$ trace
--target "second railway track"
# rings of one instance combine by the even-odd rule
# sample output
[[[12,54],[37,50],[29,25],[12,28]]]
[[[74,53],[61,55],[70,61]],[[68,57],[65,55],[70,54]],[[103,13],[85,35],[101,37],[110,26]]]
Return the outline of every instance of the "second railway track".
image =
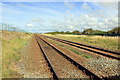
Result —
[[[53,74],[54,78],[82,78],[86,79],[84,78],[89,79],[99,80],[103,79],[99,76],[93,73],[78,63],[74,61],[74,60],[67,56],[63,53],[56,49],[44,40],[38,36],[36,34],[36,39],[38,44],[40,47],[50,66],[54,75]]]
[[[120,60],[120,53],[107,50],[99,48],[98,48],[91,46],[86,45],[75,42],[70,41],[56,38],[42,35],[43,36],[57,41],[63,43],[73,46],[79,48],[92,52],[93,52],[106,57],[118,60]]]

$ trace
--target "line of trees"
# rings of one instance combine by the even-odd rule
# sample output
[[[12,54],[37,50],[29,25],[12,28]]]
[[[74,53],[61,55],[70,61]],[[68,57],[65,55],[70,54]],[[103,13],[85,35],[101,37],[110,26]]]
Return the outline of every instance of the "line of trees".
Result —
[[[73,31],[72,32],[70,31],[65,31],[67,32],[62,31],[58,32],[60,31],[50,32],[46,33],[49,34],[74,34],[78,35],[82,33],[81,32],[77,30]]]
[[[120,27],[115,27],[117,28],[113,28],[113,29],[108,31],[94,30],[92,28],[84,30],[85,31],[81,32],[77,30],[70,32],[72,31],[65,31],[67,32],[62,31],[58,32],[60,31],[50,32],[46,33],[49,34],[69,34],[80,35],[84,34],[82,35],[96,35],[109,36],[120,36]]]

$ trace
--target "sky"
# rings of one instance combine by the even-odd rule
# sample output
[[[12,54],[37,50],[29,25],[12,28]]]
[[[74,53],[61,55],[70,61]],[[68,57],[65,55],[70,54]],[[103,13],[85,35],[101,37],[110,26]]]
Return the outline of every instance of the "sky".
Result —
[[[24,30],[30,32],[37,33],[41,33],[55,31],[72,31],[77,30],[82,31],[86,29],[91,28],[97,30],[103,30],[105,31],[113,29],[113,28],[118,26],[118,3],[116,2],[76,2],[36,2],[6,2],[8,1],[0,3],[0,5],[2,5],[2,7],[0,7],[1,10],[2,8],[2,12],[0,12],[0,13],[2,16],[2,21],[0,21],[1,23],[5,23],[10,25]]]

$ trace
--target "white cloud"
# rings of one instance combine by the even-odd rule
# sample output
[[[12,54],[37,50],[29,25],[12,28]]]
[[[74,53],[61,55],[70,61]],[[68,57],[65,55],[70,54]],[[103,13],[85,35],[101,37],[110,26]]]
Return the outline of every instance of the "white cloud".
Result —
[[[103,7],[107,7],[111,9],[117,9],[118,11],[118,2],[99,2],[98,4],[102,6]]]
[[[45,16],[45,20],[44,17],[38,16],[38,15],[34,17],[34,13],[31,15],[27,14],[25,17],[28,15],[32,18],[27,19],[29,20],[29,21],[27,25],[25,26],[32,27],[42,30],[52,31],[53,30],[64,31],[71,30],[69,31],[76,30],[80,30],[80,31],[85,29],[90,28],[102,30],[107,30],[112,29],[112,28],[117,26],[117,18],[116,14],[117,15],[116,11],[115,7],[111,7],[112,5],[112,3],[108,4],[108,3],[99,4],[101,3],[96,3],[96,5],[99,5],[103,7],[102,9],[94,10],[92,11],[91,7],[86,3],[83,3],[82,6],[83,9],[86,9],[86,11],[91,11],[90,13],[82,14],[81,15],[82,11],[79,15],[76,15],[76,13],[71,13],[70,11],[66,11],[66,14],[60,12],[55,10],[44,8],[38,8],[25,5],[17,4],[20,6],[28,9],[35,12],[35,14],[38,13],[45,14],[42,12],[46,12],[50,14],[46,15],[48,14],[43,15]],[[18,14],[25,14],[30,12],[27,12],[15,10],[13,9],[17,9],[7,5],[4,6],[7,6],[7,11],[11,13],[11,12],[15,12],[13,14],[17,13]],[[66,6],[70,9],[74,8],[74,5],[71,5],[71,3],[65,3]],[[56,14],[62,16],[63,19],[60,19],[54,16],[48,15],[51,14]],[[48,18],[51,23],[49,24],[44,24]]]
[[[91,8],[86,2],[82,4],[81,8],[83,8],[85,10],[91,10]]]
[[[30,22],[34,22],[41,23],[46,22],[41,18],[34,18],[30,20],[32,21]]]
[[[17,4],[16,2],[17,6],[17,7],[12,6],[8,5],[3,3],[3,8],[1,9],[5,10],[3,12],[5,13],[10,12],[8,14],[22,15],[20,16],[24,15],[23,16],[25,15],[30,17],[35,16],[40,14],[44,16],[52,17],[56,16],[57,15],[62,15],[60,16],[65,15],[63,13],[56,10],[50,9],[50,8],[36,7],[23,4],[18,2]],[[22,8],[27,10],[20,10],[18,7],[20,7],[22,9]],[[30,13],[33,15],[28,14]],[[53,15],[54,15],[54,16],[50,16]],[[34,14],[34,12],[35,12],[35,13]]]
[[[96,18],[96,16],[92,16],[88,14],[81,15],[81,14],[78,16],[73,15],[75,14],[68,14],[68,16],[66,16],[65,15],[64,20],[60,21],[59,19],[57,20],[58,19],[54,20],[50,20],[53,21],[54,24],[51,26],[53,26],[52,29],[55,29],[59,31],[67,31],[80,30],[81,31],[85,29],[91,28],[97,30],[106,30],[106,31],[118,26],[118,24],[117,17],[101,18],[101,16],[97,16]]]
[[[3,15],[8,14],[9,14],[22,15],[26,15],[27,13],[28,12],[18,10],[18,8],[8,5],[4,3],[2,3],[2,11]],[[10,13],[8,13],[8,12],[9,12]]]
[[[74,8],[74,4],[71,2],[64,2],[64,3],[69,9],[73,9]]]
[[[70,2],[77,2],[75,1],[80,2],[118,2],[120,0],[4,0],[1,2],[67,2],[65,1]]]
[[[27,27],[33,27],[33,24],[29,24],[31,23],[27,24]]]

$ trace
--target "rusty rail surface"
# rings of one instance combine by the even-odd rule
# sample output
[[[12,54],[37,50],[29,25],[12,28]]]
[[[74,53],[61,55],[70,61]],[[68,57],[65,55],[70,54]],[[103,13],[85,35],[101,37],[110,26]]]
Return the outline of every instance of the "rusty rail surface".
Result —
[[[116,52],[103,49],[94,47],[93,46],[89,46],[84,44],[79,43],[66,40],[62,39],[60,39],[56,38],[43,35],[40,35],[54,40],[55,40],[59,42],[67,44],[75,47],[83,49],[88,51],[93,52],[106,57],[118,60],[120,60],[120,53]]]
[[[47,61],[51,68],[54,74],[54,78],[57,78],[58,80],[59,76],[58,78],[59,74],[57,74],[57,73],[54,69],[54,68],[51,63],[49,59],[48,58],[48,57],[45,52],[43,48],[41,46],[38,40],[38,38],[42,40],[42,41],[50,46],[55,50],[60,53],[60,55],[64,56],[64,58],[66,58],[68,60],[75,66],[79,69],[83,71],[82,72],[91,78],[91,79],[96,80],[102,80],[103,78],[95,74],[83,66],[79,63],[75,61],[70,57],[69,57],[65,54],[60,51],[60,50],[56,48],[51,44],[46,41],[39,36],[38,35],[34,35],[36,36],[36,39],[43,53],[46,58],[44,58],[48,60]]]
[[[38,44],[45,58],[47,62],[49,67],[50,67],[50,71],[53,73],[53,77],[54,79],[58,79],[58,75],[57,74],[54,70],[53,65],[52,67],[51,63],[46,54],[44,51],[44,50],[39,43],[38,39],[36,38],[38,37],[35,37]]]

